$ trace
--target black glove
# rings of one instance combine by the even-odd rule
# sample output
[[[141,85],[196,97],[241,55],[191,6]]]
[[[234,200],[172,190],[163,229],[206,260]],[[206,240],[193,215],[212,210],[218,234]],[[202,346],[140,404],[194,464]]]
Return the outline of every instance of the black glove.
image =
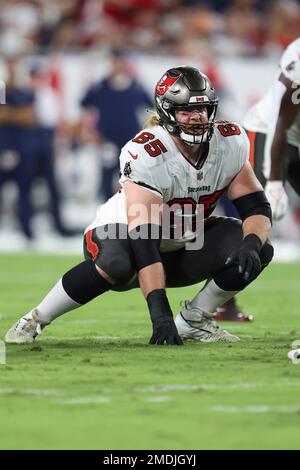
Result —
[[[163,345],[165,342],[169,345],[183,345],[183,342],[178,333],[169,304],[166,294],[164,289],[156,289],[149,294],[147,298],[148,305],[153,326],[153,333],[149,343],[152,344]]]
[[[163,345],[165,342],[169,345],[183,345],[183,342],[179,335],[175,324],[173,318],[168,319],[163,317],[153,320],[153,334],[149,342],[151,344]]]
[[[227,266],[234,265],[238,266],[239,271],[243,276],[244,280],[250,282],[255,279],[262,269],[261,262],[259,255],[262,245],[260,238],[254,234],[249,234],[244,239],[241,246],[237,249],[232,252],[228,257],[225,263]]]

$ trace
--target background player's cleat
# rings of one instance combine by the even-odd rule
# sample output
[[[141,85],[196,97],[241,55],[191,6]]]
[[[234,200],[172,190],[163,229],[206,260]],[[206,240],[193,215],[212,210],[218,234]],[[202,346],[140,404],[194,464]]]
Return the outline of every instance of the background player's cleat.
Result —
[[[250,322],[254,321],[254,319],[253,315],[249,314],[245,314],[241,308],[237,305],[235,298],[232,298],[226,302],[221,306],[217,308],[217,311],[215,319],[218,321],[222,321],[245,322]]]
[[[38,310],[34,309],[31,314],[27,314],[19,319],[8,331],[5,336],[5,343],[17,344],[30,343],[34,341],[36,337],[40,334],[42,330],[48,323],[40,319],[38,314]]]
[[[215,320],[215,315],[202,309],[191,307],[189,301],[183,301],[181,305],[181,312],[176,316],[175,322],[179,335],[184,339],[192,339],[203,342],[235,342],[239,341],[239,338],[229,333],[225,330],[220,329]],[[195,318],[195,320],[190,320],[190,318]]]

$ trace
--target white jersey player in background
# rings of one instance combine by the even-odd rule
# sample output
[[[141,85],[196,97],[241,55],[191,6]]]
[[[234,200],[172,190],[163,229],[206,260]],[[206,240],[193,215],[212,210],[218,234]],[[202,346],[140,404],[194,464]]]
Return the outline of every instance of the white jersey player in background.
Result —
[[[251,146],[250,155],[250,160],[256,175],[261,183],[265,188],[266,195],[271,205],[274,220],[279,220],[286,214],[288,206],[288,199],[284,188],[285,180],[289,182],[295,191],[300,195],[300,159],[299,155],[300,139],[300,37],[290,44],[282,54],[278,76],[264,97],[253,107],[247,113],[244,120],[244,126],[247,131]]]
[[[80,306],[109,290],[127,290],[139,286],[147,302],[153,329],[150,344],[182,344],[182,337],[205,342],[227,341],[232,343],[240,338],[219,329],[214,319],[214,313],[219,306],[253,281],[272,259],[273,249],[266,237],[271,225],[270,205],[248,161],[249,143],[244,130],[236,123],[215,120],[218,101],[214,89],[207,77],[194,67],[182,66],[168,70],[159,81],[155,90],[156,115],[149,120],[148,126],[123,147],[120,158],[121,190],[99,208],[95,221],[87,228],[84,239],[85,261],[74,267],[63,276],[40,303],[18,321],[7,333],[5,338],[8,343],[23,343],[33,341],[43,328],[64,313]],[[196,284],[206,279],[205,285],[192,300],[185,300],[174,322],[165,287],[178,287]],[[235,204],[243,222],[232,218],[210,216],[218,199],[225,190]],[[175,208],[166,233],[163,221],[163,210],[166,206]],[[199,207],[203,208],[204,224],[197,224]],[[187,227],[183,222],[186,217],[190,222]],[[196,243],[204,237],[203,244]]]

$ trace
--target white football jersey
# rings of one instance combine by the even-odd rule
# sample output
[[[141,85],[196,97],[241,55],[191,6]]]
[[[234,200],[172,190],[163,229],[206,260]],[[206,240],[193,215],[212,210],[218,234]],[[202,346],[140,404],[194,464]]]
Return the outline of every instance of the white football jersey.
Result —
[[[287,47],[280,59],[279,71],[273,84],[261,100],[248,111],[244,119],[244,126],[247,130],[266,134],[267,137],[265,145],[264,166],[263,170],[266,178],[268,179],[270,170],[271,159],[270,154],[271,146],[273,139],[282,98],[286,90],[286,86],[278,80],[280,74],[282,73],[297,86],[300,85],[300,37]],[[298,112],[294,121],[287,133],[287,140],[290,145],[297,146],[300,150],[300,106]],[[295,98],[299,100],[299,93],[295,92]]]
[[[246,133],[239,125],[225,121],[216,121],[214,133],[210,142],[208,153],[199,168],[188,161],[178,149],[169,133],[161,126],[144,129],[123,147],[120,157],[121,185],[128,180],[137,183],[162,198],[162,202],[171,206],[175,204],[180,205],[189,204],[196,210],[186,216],[192,218],[201,203],[204,208],[204,218],[208,217],[214,209],[219,198],[226,189],[232,180],[241,170],[248,157],[249,149],[249,143]],[[122,190],[116,194],[98,209],[96,218],[87,230],[106,224],[119,223],[127,224],[127,219],[124,190]],[[195,232],[188,230],[182,237],[175,239],[169,238],[162,241],[161,251],[172,251],[180,248],[187,242],[195,238]]]

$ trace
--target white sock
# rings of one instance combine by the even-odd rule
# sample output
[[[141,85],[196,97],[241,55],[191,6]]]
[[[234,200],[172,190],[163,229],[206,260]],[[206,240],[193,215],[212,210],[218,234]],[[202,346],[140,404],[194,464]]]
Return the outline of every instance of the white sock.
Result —
[[[226,291],[217,286],[217,285],[213,279],[209,279],[206,283],[200,292],[194,297],[190,303],[191,307],[202,308],[207,311],[212,313],[216,312],[217,308],[225,302],[233,297],[238,291]]]
[[[41,319],[49,323],[61,315],[67,312],[82,306],[79,304],[72,299],[70,297],[65,291],[62,284],[62,279],[60,279],[36,308],[38,310],[38,314]],[[31,312],[24,317],[31,318]]]

